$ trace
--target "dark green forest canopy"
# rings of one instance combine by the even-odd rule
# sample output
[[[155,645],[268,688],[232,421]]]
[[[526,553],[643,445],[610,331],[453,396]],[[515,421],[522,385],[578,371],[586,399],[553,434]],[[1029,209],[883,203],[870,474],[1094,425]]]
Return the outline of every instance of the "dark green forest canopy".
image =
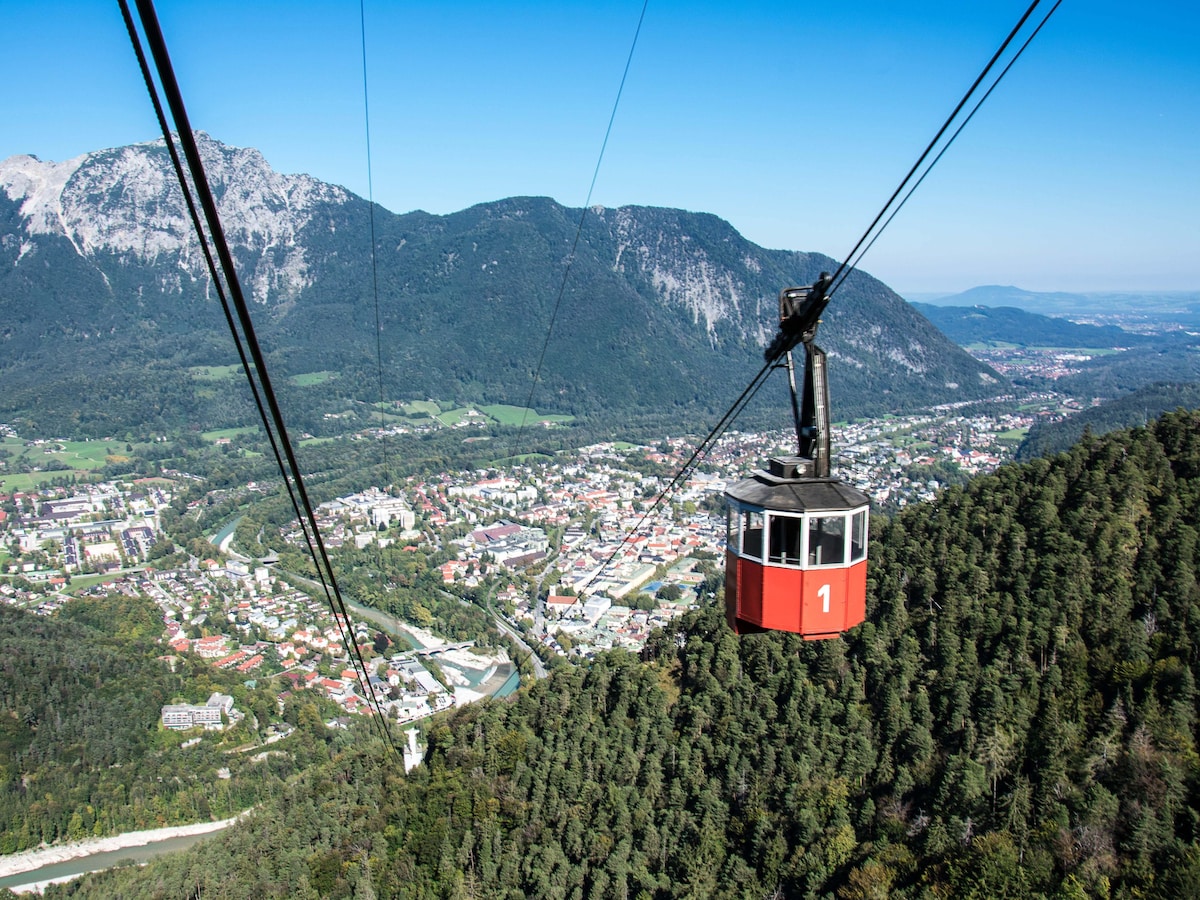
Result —
[[[1200,787],[1195,686],[1200,644],[1200,414],[1178,412],[1148,427],[1086,440],[1061,456],[1010,466],[886,522],[872,544],[868,622],[841,640],[806,643],[791,635],[734,636],[714,608],[691,614],[674,633],[656,633],[641,659],[617,651],[521,690],[513,699],[473,705],[435,722],[426,763],[406,778],[387,754],[365,745],[342,754],[268,804],[251,821],[179,857],[90,877],[81,888],[49,888],[47,896],[206,897],[838,897],[1187,897],[1200,895]]]
[[[1200,383],[1157,382],[1140,388],[1117,399],[1084,410],[1063,420],[1050,423],[1036,422],[1017,451],[1016,458],[1022,460],[1066,451],[1081,439],[1087,430],[1097,437],[1114,430],[1142,425],[1170,410],[1200,408]]]
[[[239,708],[263,721],[275,710],[275,690],[249,691],[233,673],[221,671],[194,657],[177,657],[170,667],[163,658],[161,610],[147,598],[111,597],[73,600],[55,616],[45,617],[0,605],[0,853],[11,853],[50,843],[231,816],[255,804],[317,759],[327,759],[325,728],[314,736],[301,731],[277,748],[287,751],[256,762],[249,753],[229,752],[240,744],[254,744],[252,729],[247,723],[185,749],[180,746],[193,735],[164,731],[160,726],[161,705],[179,701],[202,702],[214,691],[236,694]]]
[[[944,306],[918,302],[911,304],[952,340],[963,346],[979,342],[1002,342],[1025,346],[1064,348],[1096,348],[1148,346],[1154,344],[1156,338],[1127,331],[1115,326],[1098,326],[1035,313],[1011,306]]]

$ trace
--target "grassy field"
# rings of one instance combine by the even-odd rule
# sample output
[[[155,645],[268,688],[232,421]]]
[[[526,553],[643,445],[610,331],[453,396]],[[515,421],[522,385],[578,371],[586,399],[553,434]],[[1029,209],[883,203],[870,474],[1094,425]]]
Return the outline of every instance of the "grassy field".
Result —
[[[70,476],[86,479],[109,462],[120,462],[127,459],[124,441],[51,442],[34,446],[26,446],[26,442],[19,439],[7,438],[0,444],[11,456],[6,460],[8,473],[0,476],[0,491],[30,491],[59,477]],[[42,468],[52,461],[64,468],[24,473],[12,471],[25,466]]]
[[[407,415],[414,415],[420,413],[425,413],[432,417],[437,417],[440,412],[440,407],[435,401],[427,400],[422,401],[414,401],[402,404],[402,408]]]
[[[331,371],[318,371],[320,372],[304,373],[292,376],[289,380],[293,384],[300,387],[305,387],[317,385],[325,382],[334,377],[335,373]]]
[[[1029,427],[1021,427],[1008,430],[997,434],[996,438],[1001,441],[1018,442],[1022,441],[1028,435]]]
[[[78,575],[72,576],[66,592],[73,594],[93,586],[107,580],[111,580],[115,577],[110,574],[97,574],[93,575]]]
[[[440,414],[435,417],[443,424],[452,427],[467,419],[469,414],[473,412],[479,411],[472,407],[461,407]]]
[[[358,413],[359,418],[373,425],[397,423],[412,423],[413,419],[407,412],[396,404],[391,402],[382,403],[376,401],[368,404],[364,403]]]
[[[220,439],[231,439],[241,435],[254,434],[260,431],[259,426],[244,426],[242,427],[222,429],[206,432],[202,432],[201,436],[203,440],[214,442]]]
[[[566,415],[540,415],[534,410],[520,407],[505,405],[491,405],[482,407],[479,410],[502,425],[512,425],[531,424],[543,422],[565,423],[573,420],[574,416]]]
[[[192,378],[197,381],[216,382],[231,380],[243,377],[241,365],[226,365],[224,366],[204,366],[192,367],[187,370]]]
[[[110,441],[88,441],[84,442],[65,442],[60,445],[64,448],[62,452],[48,454],[61,460],[74,468],[87,469],[93,469],[103,467],[109,457],[122,457],[126,455],[124,442]]]
[[[50,473],[39,473],[27,474],[17,473],[0,477],[0,492],[6,493],[13,492],[29,492],[41,484],[49,481],[52,476]]]

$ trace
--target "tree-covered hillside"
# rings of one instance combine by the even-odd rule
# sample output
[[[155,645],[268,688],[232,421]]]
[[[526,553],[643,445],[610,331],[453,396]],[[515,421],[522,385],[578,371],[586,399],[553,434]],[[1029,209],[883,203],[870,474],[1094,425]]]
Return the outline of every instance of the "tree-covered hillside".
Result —
[[[317,746],[324,757],[326,735],[318,720],[319,738],[302,732],[278,747],[286,751],[259,760],[237,748],[255,748],[257,732],[278,717],[273,690],[251,691],[233,674],[214,669],[203,660],[178,656],[170,666],[163,657],[161,611],[149,600],[115,596],[74,600],[52,618],[0,605],[0,853],[11,853],[49,843],[231,816],[255,804],[312,762]],[[161,729],[161,705],[176,702],[203,703],[213,691],[233,693],[246,717],[241,725],[186,748],[180,745],[193,736]],[[298,708],[288,716],[297,722]]]
[[[1157,382],[1146,386],[1108,402],[1084,410],[1061,421],[1035,423],[1018,449],[1016,459],[1023,460],[1064,452],[1081,439],[1087,430],[1097,437],[1120,428],[1127,428],[1142,425],[1170,410],[1200,408],[1200,383]]]
[[[1190,334],[1161,335],[1152,348],[1131,350],[1116,354],[1099,356],[1078,364],[1079,371],[1055,380],[1054,389],[1071,396],[1084,397],[1121,398],[1141,388],[1157,383],[1200,383],[1200,337]]]
[[[841,640],[810,643],[782,634],[736,637],[713,608],[692,614],[675,632],[654,636],[641,660],[617,651],[583,668],[562,670],[513,697],[461,709],[432,728],[427,762],[406,778],[393,758],[367,745],[336,757],[261,809],[253,820],[179,857],[90,877],[79,887],[50,887],[48,897],[777,897],[1176,898],[1200,896],[1200,758],[1197,754],[1196,679],[1200,651],[1200,413],[1178,412],[1144,428],[1087,440],[1060,457],[1006,467],[883,524],[872,542],[868,622]]]
[[[962,346],[978,343],[1001,342],[1026,347],[1083,348],[1124,348],[1152,345],[1156,340],[1149,336],[1128,332],[1118,327],[1076,323],[1067,319],[1036,314],[1013,307],[964,306],[947,306],[924,303],[911,304],[953,341]]]

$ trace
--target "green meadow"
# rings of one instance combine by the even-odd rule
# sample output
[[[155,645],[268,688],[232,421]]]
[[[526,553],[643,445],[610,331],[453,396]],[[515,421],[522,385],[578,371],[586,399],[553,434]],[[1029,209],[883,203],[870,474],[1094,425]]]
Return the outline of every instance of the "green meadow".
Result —
[[[22,439],[8,438],[0,442],[0,447],[9,454],[0,470],[0,489],[6,491],[29,491],[62,477],[87,478],[110,461],[121,462],[127,458],[124,442],[112,440],[106,441],[55,441],[28,447]],[[15,471],[27,467],[38,471],[23,472]]]
[[[320,371],[316,372],[298,374],[290,377],[291,383],[299,387],[308,387],[324,383],[334,377],[335,373],[331,371]]]
[[[440,412],[440,408],[437,402],[430,400],[404,402],[401,407],[405,413],[410,416],[423,413],[431,417],[437,417]]]
[[[243,426],[240,427],[221,429],[201,433],[201,438],[207,441],[213,442],[223,439],[232,439],[241,435],[253,434],[260,433],[260,426]]]
[[[243,377],[242,366],[236,365],[212,366],[203,366],[189,367],[188,372],[195,381],[215,382],[221,382]]]
[[[1028,427],[1020,427],[1001,432],[996,435],[997,440],[1008,442],[1021,442],[1027,435],[1029,430]]]
[[[507,405],[498,404],[481,407],[478,409],[501,425],[511,425],[532,424],[544,422],[563,423],[572,421],[574,417],[569,415],[539,415],[536,410]]]
[[[479,412],[473,407],[460,407],[435,415],[435,418],[444,425],[452,427],[460,423],[469,417],[472,412]]]

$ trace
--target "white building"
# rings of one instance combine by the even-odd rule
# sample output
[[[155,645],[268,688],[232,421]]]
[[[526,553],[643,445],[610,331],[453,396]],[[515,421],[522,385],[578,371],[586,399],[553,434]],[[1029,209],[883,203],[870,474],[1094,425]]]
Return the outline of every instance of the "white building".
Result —
[[[161,713],[161,720],[164,727],[174,730],[185,730],[195,727],[203,727],[207,730],[221,730],[223,726],[222,714],[232,718],[234,701],[231,696],[218,693],[213,693],[204,705],[183,704],[163,705]]]

